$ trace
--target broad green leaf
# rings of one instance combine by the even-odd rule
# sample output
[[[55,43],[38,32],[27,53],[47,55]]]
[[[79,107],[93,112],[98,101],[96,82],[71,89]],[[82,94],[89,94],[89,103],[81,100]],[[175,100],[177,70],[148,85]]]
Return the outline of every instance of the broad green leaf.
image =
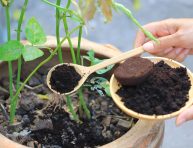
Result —
[[[96,7],[95,0],[87,0],[79,2],[79,6],[83,17],[86,21],[93,19],[94,16],[96,11]]]
[[[12,40],[10,41],[9,41],[5,43],[0,45],[0,60],[5,61],[12,61],[17,59],[21,56],[22,52],[23,45],[18,41]]]
[[[112,19],[112,0],[98,0],[99,5],[101,8],[102,12],[105,17],[107,21],[111,21]]]
[[[32,17],[28,22],[25,29],[25,32],[27,40],[34,45],[37,45],[42,44],[46,42],[46,36],[43,30],[43,29],[34,17]]]
[[[36,59],[44,55],[43,51],[37,48],[37,47],[26,45],[28,46],[25,46],[22,50],[22,54],[25,61],[31,61]]]

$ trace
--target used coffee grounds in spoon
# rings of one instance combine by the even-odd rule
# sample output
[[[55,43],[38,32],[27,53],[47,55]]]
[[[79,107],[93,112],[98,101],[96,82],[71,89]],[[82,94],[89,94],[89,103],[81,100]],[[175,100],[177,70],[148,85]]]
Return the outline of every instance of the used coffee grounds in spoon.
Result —
[[[147,62],[147,67],[145,61],[138,58],[131,58],[126,61],[125,66],[120,65],[115,71],[115,75],[117,79],[122,85],[116,93],[120,96],[126,107],[138,113],[149,115],[163,115],[171,113],[177,111],[184,106],[189,97],[189,92],[191,85],[189,77],[188,77],[186,68],[181,67],[173,68],[168,65],[163,61],[158,62],[154,65],[152,71],[149,67],[150,62]],[[143,81],[139,83],[132,86],[130,85],[124,85],[131,81],[133,77],[135,81],[135,75],[139,75],[147,71],[151,71],[151,74],[144,79],[144,75],[140,75],[143,77]],[[127,65],[133,68],[137,69],[129,71],[129,67],[126,68]],[[144,68],[147,68],[147,70],[140,70]],[[139,59],[139,62],[135,61]],[[134,66],[131,66],[132,62]],[[126,78],[130,78],[127,80]],[[135,64],[138,63],[139,65]],[[120,71],[117,70],[120,69]],[[129,63],[126,62],[131,62]]]
[[[52,73],[50,80],[50,84],[53,90],[54,90],[62,94],[73,90],[74,88],[78,83],[81,78],[81,77],[76,71],[74,67],[66,65],[61,65],[57,67],[56,67],[54,71]]]

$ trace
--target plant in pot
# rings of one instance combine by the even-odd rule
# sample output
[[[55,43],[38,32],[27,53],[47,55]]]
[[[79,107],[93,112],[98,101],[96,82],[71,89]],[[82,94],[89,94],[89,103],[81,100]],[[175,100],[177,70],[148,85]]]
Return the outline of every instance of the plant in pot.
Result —
[[[163,126],[162,122],[151,122],[134,119],[122,113],[115,105],[110,98],[108,78],[108,71],[112,71],[112,66],[98,71],[90,77],[83,87],[79,89],[76,94],[63,96],[52,93],[47,87],[45,83],[46,75],[49,69],[57,63],[70,62],[81,65],[93,65],[98,63],[105,59],[121,53],[115,47],[109,46],[101,45],[82,39],[82,32],[85,21],[93,18],[96,8],[96,2],[91,0],[77,2],[72,0],[68,0],[65,7],[61,7],[61,0],[57,0],[55,4],[46,0],[42,0],[40,3],[49,5],[56,9],[56,37],[46,37],[43,29],[34,17],[29,19],[26,26],[23,30],[21,28],[28,2],[28,0],[25,0],[20,15],[18,22],[18,26],[16,30],[17,38],[11,40],[10,13],[10,6],[15,2],[3,0],[0,2],[5,10],[7,29],[7,42],[0,45],[0,59],[2,62],[0,67],[3,72],[1,78],[0,109],[1,107],[0,122],[0,131],[2,134],[0,137],[0,147],[25,147],[18,144],[17,143],[32,147],[94,147],[98,146],[105,147],[135,147],[152,145],[156,146],[160,145],[163,135]],[[112,8],[125,14],[151,39],[156,41],[153,35],[141,27],[130,11],[122,5],[110,0],[105,1],[99,0],[98,5],[101,9],[107,20],[110,21],[112,17]],[[59,25],[64,25],[65,37],[60,38]],[[68,21],[75,21],[78,25],[69,31]],[[20,36],[22,31],[26,34],[27,41],[21,41]],[[79,8],[79,13],[71,9],[72,3]],[[71,34],[78,32],[78,38],[71,39]],[[11,141],[4,137],[8,137]],[[72,75],[71,79],[75,78]]]

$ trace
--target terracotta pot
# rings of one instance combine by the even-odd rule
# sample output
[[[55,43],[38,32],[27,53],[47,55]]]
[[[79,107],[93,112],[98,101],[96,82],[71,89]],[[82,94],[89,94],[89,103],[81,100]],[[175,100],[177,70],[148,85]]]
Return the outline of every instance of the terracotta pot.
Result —
[[[164,129],[164,123],[161,121],[152,122],[154,121],[137,120],[139,121],[125,134],[121,137],[114,141],[105,145],[101,146],[101,148],[159,148],[161,144],[163,139]],[[96,52],[96,57],[101,58],[108,58],[112,57],[121,53],[118,49],[111,45],[102,45],[83,39],[81,45],[81,53],[84,54],[89,50],[92,49]],[[26,147],[16,143],[12,141],[0,134],[0,148],[26,148]],[[35,61],[24,64],[22,72],[23,76],[27,76],[34,67],[41,61],[47,57],[49,53],[47,51],[45,55],[45,56]],[[64,59],[65,62],[70,62],[71,60],[69,48],[69,47],[66,41],[62,46]],[[56,41],[54,37],[48,37],[48,42],[47,40],[46,46],[48,46],[52,48],[56,47]],[[4,73],[0,75],[0,78],[7,77],[7,64],[3,62],[3,63],[0,64],[0,69],[2,70],[3,68]],[[54,57],[51,61],[46,64],[47,67],[50,67],[58,63],[58,61],[57,57]],[[72,39],[73,45],[76,49],[77,45],[77,38],[73,38],[75,39]],[[16,70],[16,65],[15,65],[13,69]],[[27,44],[25,41],[23,43]],[[17,64],[15,63],[12,65]]]

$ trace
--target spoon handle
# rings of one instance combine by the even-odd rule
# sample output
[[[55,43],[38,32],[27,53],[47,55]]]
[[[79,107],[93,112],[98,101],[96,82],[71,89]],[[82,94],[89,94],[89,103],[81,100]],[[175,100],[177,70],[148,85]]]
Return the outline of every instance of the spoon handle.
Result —
[[[144,51],[142,47],[138,47],[138,48],[133,49],[123,53],[119,55],[109,59],[105,60],[102,62],[93,66],[89,67],[90,72],[92,73],[96,71],[106,67],[113,64],[117,63],[131,57],[138,55],[143,53]]]

